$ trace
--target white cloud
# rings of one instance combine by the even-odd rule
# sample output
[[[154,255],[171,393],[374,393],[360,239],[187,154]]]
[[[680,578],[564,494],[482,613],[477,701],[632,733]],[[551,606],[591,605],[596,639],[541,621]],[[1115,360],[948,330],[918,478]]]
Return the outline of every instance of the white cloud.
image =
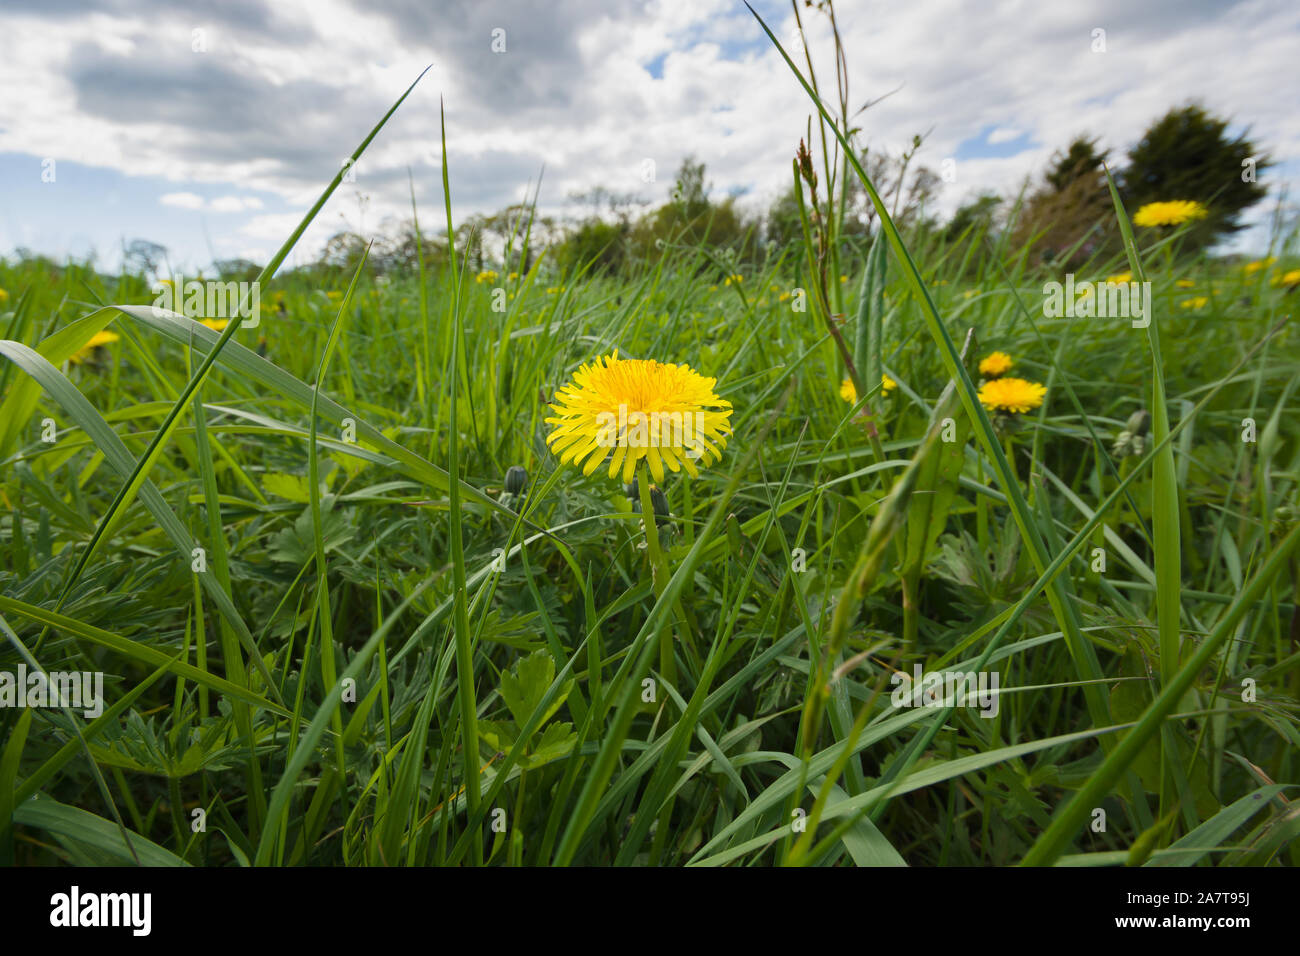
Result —
[[[15,91],[0,104],[0,152],[57,157],[176,183],[165,205],[226,214],[209,223],[213,240],[279,244],[361,138],[427,63],[435,67],[370,146],[352,183],[338,190],[304,243],[349,224],[370,226],[410,214],[409,168],[426,229],[441,226],[439,108],[444,103],[455,216],[514,203],[545,166],[540,203],[546,213],[565,213],[569,193],[598,185],[662,203],[683,156],[702,158],[717,192],[747,191],[746,203],[757,207],[789,187],[790,161],[810,113],[809,101],[745,9],[729,1],[556,0],[542,11],[525,4],[463,5],[438,13],[413,0],[287,0],[214,6],[205,24],[208,53],[192,53],[190,17],[150,0],[61,15],[54,30],[37,0],[17,0],[0,15],[0,88]],[[898,90],[855,118],[865,145],[897,154],[918,134],[928,134],[915,163],[937,169],[946,157],[958,157],[958,179],[937,197],[941,215],[982,190],[1013,191],[1080,132],[1096,135],[1115,161],[1164,110],[1193,99],[1251,129],[1252,138],[1289,165],[1262,178],[1300,175],[1300,82],[1292,68],[1300,26],[1300,7],[1285,0],[1246,0],[1236,3],[1105,0],[1062,6],[1015,0],[990,5],[944,0],[908,5],[865,0],[840,6],[839,24],[848,52],[850,107]],[[835,75],[824,16],[800,6],[819,78],[832,94]],[[759,3],[776,35],[787,43],[795,21],[786,5]],[[1023,138],[1034,145],[1010,157],[969,155],[972,142],[996,147]],[[508,53],[491,55],[489,30],[498,23],[508,31]],[[1107,29],[1107,52],[1092,53],[1092,29]],[[641,181],[641,163],[654,159],[657,182]],[[646,68],[658,60],[661,79]]]
[[[159,200],[163,205],[190,210],[200,210],[204,208],[205,202],[202,196],[189,192],[176,192],[162,195]]]
[[[240,212],[246,210],[261,209],[263,205],[260,199],[253,197],[248,197],[229,195],[212,199],[208,207],[215,212]]]
[[[263,208],[262,200],[254,196],[225,195],[208,200],[193,192],[175,192],[162,195],[159,201],[164,205],[194,211],[206,210],[217,213],[238,213],[253,210],[259,210]]]
[[[1015,140],[1022,135],[1022,131],[1014,128],[999,127],[994,129],[988,134],[987,141],[990,144],[998,144]]]

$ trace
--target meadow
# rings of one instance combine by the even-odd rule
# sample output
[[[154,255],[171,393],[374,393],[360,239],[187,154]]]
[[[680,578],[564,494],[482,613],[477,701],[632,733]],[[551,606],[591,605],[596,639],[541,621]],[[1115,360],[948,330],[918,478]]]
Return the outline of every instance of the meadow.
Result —
[[[0,855],[13,864],[284,865],[1293,865],[1299,861],[1300,537],[1300,347],[1291,318],[1300,284],[1294,234],[1275,234],[1271,256],[1251,263],[1178,254],[1179,229],[1135,227],[1115,196],[1126,252],[1075,267],[1079,281],[1150,282],[1150,321],[1045,312],[1046,285],[1063,274],[1000,241],[978,257],[897,229],[882,202],[878,234],[816,261],[802,247],[774,248],[737,266],[703,244],[669,243],[623,274],[560,264],[522,230],[502,259],[478,271],[452,242],[448,261],[381,275],[369,267],[275,273],[302,227],[262,273],[257,327],[155,310],[151,277],[34,260],[0,262],[0,671],[102,672],[103,709],[0,707]],[[552,436],[565,388],[583,392],[584,368],[611,358],[688,366],[693,377],[638,365],[633,404],[713,409],[712,453],[582,469]],[[941,675],[945,691],[908,698],[900,675]]]

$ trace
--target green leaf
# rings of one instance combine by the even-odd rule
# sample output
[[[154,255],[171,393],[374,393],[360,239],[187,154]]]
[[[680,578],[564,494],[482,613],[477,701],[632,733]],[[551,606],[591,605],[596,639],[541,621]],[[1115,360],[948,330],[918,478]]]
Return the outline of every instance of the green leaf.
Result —
[[[282,717],[292,717],[291,713],[278,704],[268,700],[245,688],[159,651],[148,645],[115,634],[53,611],[0,595],[0,612],[10,613],[54,627],[65,633],[108,648],[115,652],[154,666],[165,666],[169,672],[255,707],[271,711]]]
[[[1180,494],[1172,444],[1161,444],[1170,432],[1160,340],[1153,302],[1147,302],[1147,337],[1152,359],[1150,412],[1152,416],[1151,437],[1159,448],[1153,464],[1151,490],[1152,526],[1156,583],[1156,620],[1160,645],[1159,666],[1162,685],[1167,685],[1178,675],[1181,647],[1180,617],[1181,602]],[[1128,217],[1115,182],[1107,168],[1106,177],[1131,269],[1138,282],[1146,282],[1146,277]],[[1172,777],[1166,770],[1160,787],[1162,809],[1173,804],[1175,789]],[[1166,751],[1161,757],[1167,768],[1175,757]]]
[[[136,475],[139,496],[179,553],[178,559],[189,561],[196,543],[152,482],[139,469],[139,464],[116,433],[81,393],[38,352],[19,342],[0,340],[0,355],[6,356],[37,382],[59,403],[94,442],[111,466],[130,483],[130,475]],[[271,694],[279,701],[279,692],[247,626],[235,607],[231,597],[211,572],[199,573],[200,583],[233,629],[264,680]],[[102,538],[113,522],[111,514],[104,516],[97,537]],[[116,515],[124,513],[125,499],[119,499]],[[79,567],[88,557],[88,548],[79,560]],[[70,581],[65,587],[65,596],[71,587]]]
[[[518,734],[518,728],[512,721],[495,721],[481,720],[476,724],[480,736],[487,745],[496,752],[506,752],[513,746]]]
[[[1232,635],[1242,617],[1272,586],[1275,578],[1288,567],[1292,554],[1300,544],[1300,525],[1296,525],[1269,555],[1193,654],[1147,709],[1139,722],[1110,753],[1099,768],[1069,802],[1055,814],[1051,824],[1038,838],[1021,865],[1048,865],[1054,862],[1078,831],[1083,819],[1113,787],[1151,737],[1155,735],[1201,671]]]
[[[1234,802],[1172,844],[1162,853],[1146,862],[1144,866],[1192,866],[1213,850],[1220,847],[1232,833],[1265,807],[1284,790],[1289,788],[1285,785],[1268,785],[1260,788]]]
[[[882,866],[905,867],[907,863],[896,849],[869,818],[865,815],[858,818],[848,830],[839,839],[858,867],[878,867]],[[835,802],[849,799],[849,794],[838,786],[831,786],[830,791]],[[810,783],[808,790],[816,796],[818,792],[818,786]]]
[[[12,866],[13,858],[11,826],[18,766],[33,716],[32,709],[24,709],[19,716],[0,757],[0,863]]]
[[[265,475],[262,482],[263,489],[271,494],[296,502],[306,504],[310,498],[308,482],[305,476],[276,472]]]
[[[941,395],[931,419],[930,433],[918,454],[919,473],[912,503],[907,512],[906,552],[904,573],[910,576],[918,575],[946,525],[948,514],[956,494],[965,459],[965,447],[973,432],[973,425],[962,409],[955,381],[950,381]],[[967,338],[962,355],[969,374],[974,375],[977,345],[972,331]],[[953,423],[954,441],[932,440],[937,433],[942,440],[945,420]]]
[[[577,733],[572,731],[572,722],[556,722],[548,725],[531,749],[528,755],[520,764],[527,769],[534,769],[552,761],[568,755],[572,750],[578,738]]]
[[[107,309],[97,311],[68,325],[41,341],[36,351],[53,366],[60,366],[100,331],[113,321],[113,315]],[[16,382],[0,406],[0,458],[8,455],[39,401],[40,385],[29,378]]]
[[[50,798],[37,794],[21,804],[14,813],[14,822],[57,834],[74,842],[109,854],[124,864],[135,864],[131,854],[132,848],[143,866],[168,867],[189,866],[186,862],[171,852],[136,833],[127,830],[130,850],[124,841],[122,832],[116,824],[86,811],[60,803]]]
[[[291,527],[282,529],[272,540],[268,553],[272,560],[300,566],[315,558],[315,527],[310,508],[305,508]],[[331,508],[323,513],[320,528],[323,550],[327,553],[338,550],[355,536],[356,528],[346,513],[337,509]]]
[[[516,722],[521,726],[527,722],[544,697],[554,680],[556,671],[555,662],[549,650],[543,648],[518,661],[512,672],[503,672],[501,678],[500,693]],[[571,678],[562,687],[548,708],[540,716],[538,726],[544,724],[559,708],[567,698],[575,681]]]
[[[883,372],[882,349],[883,337],[884,290],[886,282],[887,256],[887,242],[883,234],[878,233],[871,246],[859,294],[859,310],[856,325],[854,362],[862,377],[864,386],[868,389],[874,388],[880,383]]]

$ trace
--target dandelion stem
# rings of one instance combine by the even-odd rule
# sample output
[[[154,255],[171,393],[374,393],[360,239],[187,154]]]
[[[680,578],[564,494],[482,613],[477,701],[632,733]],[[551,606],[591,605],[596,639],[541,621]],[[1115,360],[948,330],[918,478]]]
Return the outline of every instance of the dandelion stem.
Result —
[[[665,560],[659,545],[656,516],[651,499],[647,468],[637,468],[637,478],[642,518],[646,537],[648,558],[652,574],[652,585],[656,599],[660,599],[669,576]],[[662,628],[660,635],[660,674],[669,684],[676,685],[676,671],[673,650],[673,628]]]

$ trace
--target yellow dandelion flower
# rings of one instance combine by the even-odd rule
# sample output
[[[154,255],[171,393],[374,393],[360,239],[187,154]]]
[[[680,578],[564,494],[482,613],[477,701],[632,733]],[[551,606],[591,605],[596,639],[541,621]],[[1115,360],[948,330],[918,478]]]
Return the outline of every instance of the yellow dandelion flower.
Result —
[[[1013,367],[1014,361],[1005,353],[996,350],[980,361],[978,368],[980,373],[989,378],[999,378]]]
[[[0,286],[0,302],[8,301],[10,297],[9,292]]]
[[[555,403],[549,406],[557,415],[544,420],[556,426],[546,440],[560,460],[592,474],[612,451],[608,474],[613,479],[621,469],[623,482],[632,482],[638,462],[644,458],[656,483],[664,481],[665,466],[674,473],[682,469],[693,477],[698,476],[697,460],[707,466],[719,460],[730,431],[731,403],[715,394],[716,379],[701,376],[688,366],[648,360],[619,359],[617,352],[580,367],[571,383],[558,390]]]
[[[1268,268],[1276,262],[1276,258],[1271,257],[1264,259],[1250,262],[1244,265],[1243,270],[1246,275],[1251,275],[1261,270]]]
[[[1133,224],[1141,227],[1176,226],[1195,220],[1204,219],[1208,214],[1207,208],[1198,202],[1190,200],[1176,200],[1172,201],[1149,203],[1141,207],[1132,219]]]
[[[844,401],[850,404],[856,403],[858,399],[856,389],[851,379],[845,378],[840,385],[839,394]],[[882,394],[887,394],[897,387],[897,383],[887,375],[882,374],[881,381],[881,388]]]
[[[104,330],[94,334],[87,342],[70,357],[69,361],[75,364],[79,364],[90,358],[96,348],[119,341],[120,337],[118,334]]]
[[[210,329],[220,332],[224,330],[229,323],[229,319],[199,319],[199,323]]]
[[[743,280],[743,276],[739,274],[731,274],[725,278],[724,283],[725,286],[729,286],[733,284],[740,284]]]
[[[1123,284],[1132,281],[1132,272],[1122,272],[1108,277],[1105,281],[1110,284]]]
[[[1047,390],[1044,385],[1017,378],[999,378],[984,383],[979,390],[979,399],[986,408],[993,411],[1003,411],[1013,413],[1022,413],[1040,407]]]
[[[781,292],[778,296],[778,302],[785,302],[791,298],[791,294],[787,292]]]
[[[498,276],[497,272],[493,270],[485,270],[478,273],[475,278],[476,283],[481,284],[492,282],[495,282]]]
[[[1293,286],[1300,285],[1300,269],[1295,269],[1274,277],[1272,284],[1276,286],[1285,286],[1289,287]]]
[[[508,275],[508,281],[513,281],[518,279],[518,272],[510,272]]]
[[[91,348],[109,344],[120,340],[120,336],[116,333],[107,330],[103,330],[94,334],[86,343],[85,348]]]
[[[1188,279],[1180,279],[1176,281],[1175,285],[1180,288],[1193,288],[1195,284],[1194,280]]]
[[[1184,299],[1179,302],[1179,307],[1187,309],[1199,309],[1205,307],[1209,302],[1209,298],[1205,296],[1199,296]]]

